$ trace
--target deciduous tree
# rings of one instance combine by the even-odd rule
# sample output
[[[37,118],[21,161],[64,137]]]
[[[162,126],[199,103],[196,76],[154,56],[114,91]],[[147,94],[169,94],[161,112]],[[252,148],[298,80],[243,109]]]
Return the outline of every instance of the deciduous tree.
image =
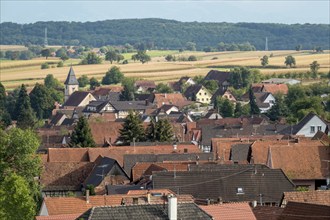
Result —
[[[310,69],[313,74],[317,74],[320,67],[320,65],[317,61],[313,61],[310,65]]]
[[[89,82],[90,84],[90,89],[94,90],[96,87],[100,86],[100,84],[98,80],[94,77],[92,77]]]
[[[42,50],[41,51],[41,55],[47,59],[48,59],[48,58],[51,54],[51,50],[47,48]]]
[[[112,68],[108,70],[106,74],[103,78],[102,80],[102,84],[108,85],[112,84],[116,84],[121,82],[123,80],[124,76],[123,74],[118,67],[114,66]]]
[[[173,90],[167,85],[163,83],[159,83],[156,87],[156,92],[161,93],[173,93]]]
[[[269,56],[265,55],[260,59],[261,61],[261,65],[264,67],[268,65],[268,57]]]
[[[88,85],[89,84],[89,80],[87,76],[86,75],[82,75],[82,76],[78,78],[79,87],[84,87]]]
[[[123,90],[121,93],[120,98],[123,101],[130,101],[135,99],[134,95],[136,91],[136,87],[134,86],[135,82],[135,79],[131,78],[124,78],[122,82]]]
[[[36,112],[36,116],[40,119],[44,119],[49,118],[50,114],[51,116],[51,111],[53,110],[55,101],[51,95],[50,90],[49,90],[43,85],[38,83],[37,82],[35,86],[29,95],[32,109]]]
[[[31,194],[29,187],[25,179],[13,172],[10,172],[0,183],[0,219],[5,220],[30,219],[34,219],[36,212],[36,205]]]
[[[285,57],[285,63],[287,67],[288,65],[291,69],[291,67],[296,65],[296,61],[294,57],[292,55],[288,55],[290,56]]]
[[[14,173],[23,178],[26,182],[28,186],[30,191],[27,195],[31,196],[35,203],[39,203],[41,199],[39,184],[35,181],[35,177],[39,177],[41,170],[41,161],[39,156],[35,153],[40,144],[39,139],[33,131],[29,130],[23,130],[18,128],[14,128],[7,131],[0,131],[0,183],[5,182],[5,178]],[[4,202],[9,203],[11,200],[7,198]],[[0,196],[0,199],[2,203],[2,196]],[[13,193],[12,198],[16,197]],[[27,219],[25,218],[17,218],[20,219]],[[0,205],[0,210],[2,206],[4,205]],[[22,183],[17,185],[23,185]]]

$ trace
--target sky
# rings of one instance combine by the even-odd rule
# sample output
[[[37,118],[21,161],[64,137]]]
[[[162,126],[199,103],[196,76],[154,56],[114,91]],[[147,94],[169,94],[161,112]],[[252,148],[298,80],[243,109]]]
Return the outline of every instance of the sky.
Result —
[[[141,1],[137,0],[123,1],[114,1],[104,0],[100,1],[82,0],[59,0],[55,1],[51,0],[39,0],[35,1],[25,0],[0,0],[1,7],[0,22],[13,22],[22,24],[29,23],[34,23],[38,21],[82,21],[80,22],[114,19],[137,18],[158,18],[171,19],[180,21],[215,22],[231,22],[235,23],[240,22],[281,23],[287,24],[304,23],[315,23],[330,24],[330,0],[256,0],[252,1],[242,0],[215,0],[211,1],[201,0],[176,0],[169,1],[159,0],[157,1],[153,0]]]

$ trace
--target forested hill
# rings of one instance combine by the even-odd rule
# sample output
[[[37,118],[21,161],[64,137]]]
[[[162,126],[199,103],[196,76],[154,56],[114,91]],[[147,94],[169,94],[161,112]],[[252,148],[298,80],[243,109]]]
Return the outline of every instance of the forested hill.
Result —
[[[47,26],[48,34],[48,45],[86,45],[97,47],[107,45],[118,45],[144,43],[155,46],[160,49],[179,49],[185,47],[187,42],[195,42],[198,50],[209,46],[216,47],[219,42],[230,43],[240,43],[249,42],[256,47],[257,51],[265,48],[265,39],[267,36],[269,50],[294,49],[298,44],[302,45],[302,49],[311,49],[314,47],[320,47],[323,49],[329,49],[330,25],[324,24],[294,24],[290,25],[282,24],[258,23],[217,23],[181,22],[172,20],[156,19],[124,19],[120,20],[111,20],[92,22],[39,22],[31,24],[1,23],[0,28],[1,44],[43,44],[44,40],[44,30]]]

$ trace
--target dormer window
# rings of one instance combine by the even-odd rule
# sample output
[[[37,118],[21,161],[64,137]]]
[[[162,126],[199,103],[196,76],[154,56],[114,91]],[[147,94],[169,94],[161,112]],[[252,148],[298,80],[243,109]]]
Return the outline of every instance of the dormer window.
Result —
[[[237,194],[244,194],[244,191],[242,187],[238,187],[237,190]]]

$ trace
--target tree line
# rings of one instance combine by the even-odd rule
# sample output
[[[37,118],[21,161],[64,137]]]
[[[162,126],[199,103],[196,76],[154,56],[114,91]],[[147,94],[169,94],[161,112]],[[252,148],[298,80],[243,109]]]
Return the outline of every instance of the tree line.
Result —
[[[19,24],[8,22],[0,23],[0,34],[2,37],[2,44],[15,44],[22,45],[29,44],[42,45],[44,41],[44,30],[47,26],[48,34],[48,41],[50,45],[69,45],[76,46],[80,45],[96,47],[100,47],[106,45],[121,45],[130,44],[135,46],[141,50],[156,48],[161,49],[178,49],[187,47],[187,42],[194,42],[198,51],[208,47],[218,48],[219,41],[236,49],[232,43],[241,44],[248,42],[258,50],[265,49],[265,38],[268,37],[268,45],[270,50],[295,49],[297,45],[302,45],[302,48],[309,49],[320,46],[324,49],[329,49],[328,41],[329,37],[330,26],[326,24],[293,24],[289,25],[285,24],[257,23],[231,23],[181,22],[172,20],[158,19],[123,19],[119,20],[112,20],[92,22],[38,22],[30,24]]]

